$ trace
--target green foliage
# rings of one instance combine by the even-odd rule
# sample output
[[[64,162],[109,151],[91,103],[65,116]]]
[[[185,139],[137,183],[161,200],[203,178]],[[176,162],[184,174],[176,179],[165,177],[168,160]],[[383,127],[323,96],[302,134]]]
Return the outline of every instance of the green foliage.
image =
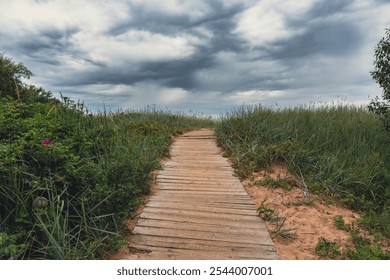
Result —
[[[348,258],[355,260],[389,260],[390,258],[390,252],[384,252],[381,250],[381,246],[378,244],[374,244],[372,245],[358,246],[355,250],[351,249],[350,249],[346,252]]]
[[[267,176],[267,177],[261,180],[257,180],[252,183],[256,186],[268,186],[273,188],[277,188],[279,187],[287,190],[288,188],[289,190],[289,185],[287,179],[285,178],[279,178],[275,179],[269,176]]]
[[[258,214],[262,219],[271,223],[275,226],[271,233],[276,236],[279,236],[286,239],[293,240],[296,234],[295,229],[286,228],[285,229],[284,224],[286,220],[287,219],[281,216],[273,209],[269,207],[269,203],[265,203],[268,198],[266,196],[262,202],[260,206],[257,209]]]
[[[13,234],[10,235],[4,232],[0,232],[0,261],[1,259],[5,260],[5,259],[9,260],[16,259],[20,258],[23,253],[25,249],[25,244],[21,243],[20,242],[21,237],[23,237],[23,233]]]
[[[25,78],[29,79],[33,73],[29,70],[21,63],[16,64],[13,60],[9,58],[4,56],[4,54],[0,54],[0,97],[8,96],[12,96],[16,98],[19,96],[19,87],[21,84],[21,78]]]
[[[31,103],[36,102],[41,102],[46,103],[55,100],[52,96],[52,93],[43,89],[44,88],[38,88],[33,85],[28,85],[22,82],[22,79],[28,79],[32,76],[32,72],[25,66],[21,63],[15,63],[12,59],[7,57],[3,54],[0,54],[0,98],[10,97],[16,99]]]
[[[31,259],[91,259],[98,258],[121,242],[118,233],[121,229],[122,220],[132,214],[139,203],[139,197],[149,192],[149,185],[152,171],[160,168],[160,160],[169,155],[169,147],[173,135],[191,129],[213,125],[210,119],[149,109],[137,112],[97,113],[92,115],[87,112],[83,104],[63,97],[61,101],[39,102],[16,100],[8,97],[0,100],[0,228],[1,235],[0,258]],[[38,199],[47,200],[47,206],[38,208],[34,202]]]
[[[328,257],[333,259],[341,255],[340,251],[339,250],[340,246],[335,242],[328,241],[328,240],[322,237],[320,237],[315,247],[315,250],[318,255],[322,257]]]
[[[337,229],[342,230],[347,230],[348,228],[345,223],[344,219],[342,215],[337,215],[333,217],[333,220],[335,225]]]
[[[351,249],[351,248],[347,250],[346,254],[348,258],[356,260],[383,260],[390,259],[390,252],[386,252],[382,250],[381,244],[377,243],[378,244],[373,244],[372,240],[366,236],[361,234],[359,229],[355,228],[353,224],[350,228],[351,240],[356,248]]]
[[[338,197],[344,204],[352,209],[368,213],[372,216],[388,215],[390,207],[390,147],[388,141],[388,134],[376,116],[364,108],[337,105],[333,106],[303,106],[292,108],[265,108],[261,106],[255,106],[235,111],[221,117],[216,129],[218,141],[232,161],[236,172],[241,179],[249,177],[254,173],[275,163],[281,163],[287,166],[290,172],[294,173],[303,180],[300,184],[309,192],[324,194]],[[381,233],[389,238],[388,219],[371,219]]]
[[[374,69],[371,73],[372,77],[382,88],[383,92],[383,96],[384,102],[380,101],[378,97],[371,102],[369,109],[380,116],[384,123],[386,128],[390,131],[390,29],[386,29],[386,36],[381,39],[376,48],[375,51]]]
[[[355,248],[349,248],[344,254],[346,258],[357,260],[373,260],[390,259],[390,252],[383,251],[380,242],[382,240],[382,236],[377,237],[379,242],[374,244],[371,238],[360,233],[360,229],[356,227],[354,223],[350,224],[346,224],[342,215],[336,215],[333,219],[334,223],[338,229],[346,231],[350,233],[350,238]],[[363,223],[367,222],[365,219]]]
[[[273,209],[269,208],[267,204],[263,204],[259,206],[257,210],[258,214],[263,220],[268,221],[273,221],[277,219],[279,219],[279,215]]]

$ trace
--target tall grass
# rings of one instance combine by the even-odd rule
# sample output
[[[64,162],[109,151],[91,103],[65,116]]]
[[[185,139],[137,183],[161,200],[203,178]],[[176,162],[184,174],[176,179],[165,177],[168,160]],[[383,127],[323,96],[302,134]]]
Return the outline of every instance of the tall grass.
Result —
[[[121,242],[120,234],[122,220],[134,211],[139,202],[139,197],[149,192],[149,184],[152,171],[160,168],[160,159],[169,155],[169,146],[174,135],[195,128],[213,126],[211,119],[177,113],[160,111],[150,108],[144,110],[110,113],[104,112],[93,115],[86,111],[82,104],[77,104],[65,98],[62,102],[28,104],[9,99],[2,99],[0,105],[0,259],[91,259],[98,258]]]
[[[233,161],[237,173],[242,179],[248,176],[253,172],[277,162],[285,164],[289,169],[302,179],[302,183],[312,192],[320,192],[339,197],[342,202],[351,208],[365,213],[367,221],[374,227],[390,237],[390,153],[389,136],[379,119],[364,108],[344,105],[312,107],[307,106],[279,109],[266,108],[259,105],[249,108],[245,108],[229,113],[222,117],[216,129],[217,137]]]

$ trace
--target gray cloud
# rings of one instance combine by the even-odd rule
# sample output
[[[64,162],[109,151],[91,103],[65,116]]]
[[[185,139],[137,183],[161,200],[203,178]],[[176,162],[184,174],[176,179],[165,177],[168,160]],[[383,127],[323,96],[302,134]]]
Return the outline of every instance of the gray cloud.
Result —
[[[373,49],[381,37],[374,35],[390,25],[388,17],[390,6],[387,1],[369,1],[365,0],[345,1],[298,1],[299,8],[289,10],[282,1],[256,1],[169,1],[164,5],[158,1],[140,1],[126,0],[110,3],[103,1],[95,4],[70,0],[66,6],[60,1],[21,1],[14,0],[6,12],[0,12],[0,25],[4,27],[0,32],[0,51],[29,67],[35,74],[33,81],[49,90],[62,92],[78,99],[84,99],[97,108],[103,101],[114,106],[144,106],[151,102],[156,102],[163,106],[217,112],[248,102],[254,102],[287,104],[303,103],[312,98],[332,99],[336,96],[348,97],[355,102],[364,103],[370,93],[380,94],[380,89],[373,83],[369,74],[372,63]],[[20,17],[19,13],[21,5],[31,12]],[[47,19],[39,13],[49,13]]]
[[[320,18],[332,16],[339,14],[343,12],[355,2],[355,0],[350,1],[317,1],[312,7],[306,14],[305,17],[310,18]]]
[[[278,41],[272,45],[269,52],[276,59],[293,59],[297,60],[304,59],[310,56],[316,55],[333,56],[340,56],[352,54],[357,49],[361,47],[362,35],[358,27],[353,23],[345,21],[336,22],[331,21],[329,22],[316,22],[309,25],[303,33],[287,39],[283,39]]]

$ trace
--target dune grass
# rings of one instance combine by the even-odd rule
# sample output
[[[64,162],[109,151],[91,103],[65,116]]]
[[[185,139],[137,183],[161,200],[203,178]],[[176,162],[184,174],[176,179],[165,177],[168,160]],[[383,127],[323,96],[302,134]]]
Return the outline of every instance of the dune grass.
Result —
[[[279,109],[263,107],[259,105],[234,111],[221,117],[216,129],[217,138],[226,151],[227,155],[232,159],[237,175],[242,178],[246,178],[251,174],[274,163],[281,163],[287,166],[289,170],[301,178],[301,185],[310,192],[320,193],[338,200],[348,207],[362,213],[364,217],[362,222],[372,231],[378,232],[389,239],[390,234],[390,136],[379,119],[364,108],[360,107],[339,105],[327,106],[303,106]]]

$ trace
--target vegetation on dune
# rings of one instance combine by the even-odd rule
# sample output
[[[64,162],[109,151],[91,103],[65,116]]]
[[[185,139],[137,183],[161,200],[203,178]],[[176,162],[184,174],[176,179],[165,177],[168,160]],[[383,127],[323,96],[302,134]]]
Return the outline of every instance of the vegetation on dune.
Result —
[[[132,213],[140,202],[140,197],[149,192],[149,183],[152,171],[160,168],[160,160],[169,155],[169,147],[173,136],[188,130],[212,125],[212,120],[178,113],[163,112],[151,108],[139,111],[91,114],[83,105],[64,98],[60,101],[43,91],[17,81],[19,97],[15,95],[14,79],[11,74],[9,86],[1,88],[0,111],[0,259],[90,259],[99,258],[106,252],[115,248],[121,240],[119,233],[122,229],[122,221]],[[28,97],[24,96],[26,92],[30,93]]]
[[[369,112],[364,108],[340,105],[338,106],[302,107],[279,109],[265,108],[261,106],[256,106],[235,111],[222,117],[217,125],[216,134],[227,155],[231,158],[237,174],[241,179],[249,177],[252,173],[276,163],[282,163],[301,180],[301,187],[306,191],[331,196],[350,208],[362,212],[364,219],[362,223],[372,231],[378,232],[386,238],[390,238],[390,154],[389,135],[376,115]]]

